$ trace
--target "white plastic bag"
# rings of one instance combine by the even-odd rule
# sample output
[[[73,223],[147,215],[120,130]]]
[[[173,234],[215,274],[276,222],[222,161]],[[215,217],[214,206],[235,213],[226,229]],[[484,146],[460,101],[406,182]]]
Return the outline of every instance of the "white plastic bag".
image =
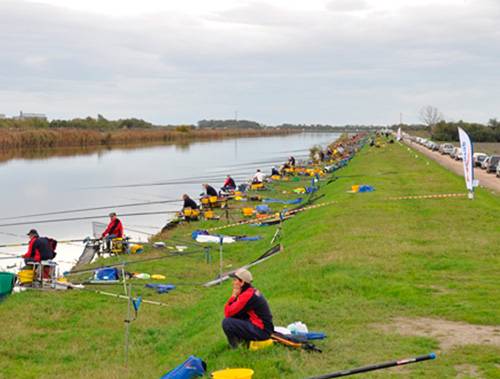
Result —
[[[306,324],[305,324],[300,321],[298,321],[288,325],[287,328],[292,334],[303,334],[308,333],[308,329]]]

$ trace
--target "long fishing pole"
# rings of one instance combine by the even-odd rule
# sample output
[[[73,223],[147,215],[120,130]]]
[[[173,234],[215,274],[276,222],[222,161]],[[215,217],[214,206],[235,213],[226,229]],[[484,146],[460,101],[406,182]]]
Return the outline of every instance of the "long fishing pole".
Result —
[[[311,379],[327,379],[348,376],[361,373],[398,366],[425,361],[428,360],[432,360],[436,358],[436,353],[431,353],[426,355],[413,358],[406,359],[393,361],[372,365],[362,367],[358,368],[345,370],[336,372],[329,374],[308,378]]]
[[[90,240],[94,240],[88,237],[87,237],[80,239],[62,240],[58,240],[58,244],[70,244],[76,242],[84,242]],[[187,241],[176,239],[169,238],[170,241],[174,243],[181,243],[198,247],[203,245],[195,241]],[[19,243],[5,244],[0,245],[0,248],[20,247],[29,245],[28,241],[23,243]],[[130,243],[135,243],[145,245],[152,245],[156,242],[127,241]],[[127,228],[128,231],[132,229]],[[1,251],[0,254],[4,254]],[[144,231],[140,233],[145,233]],[[140,231],[135,231],[138,232]]]
[[[46,216],[51,215],[71,213],[85,212],[87,211],[107,209],[117,208],[132,207],[148,205],[153,205],[171,203],[182,202],[182,200],[164,200],[160,201],[153,201],[121,204],[105,206],[100,206],[85,208],[64,210],[48,212],[40,213],[28,214],[16,216],[0,217],[0,220],[13,219],[17,219],[29,217]]]
[[[28,246],[29,244],[29,242],[24,242],[26,243],[18,243],[6,244],[0,245],[0,248],[9,247],[15,247]],[[70,240],[65,240],[61,241],[57,240],[58,244],[70,244],[74,242],[81,242],[85,240],[86,239],[74,239]]]
[[[141,187],[161,185],[173,185],[189,183],[198,183],[202,181],[206,181],[211,180],[211,181],[220,180],[224,180],[224,176],[220,174],[213,174],[215,175],[196,176],[184,178],[176,178],[171,180],[167,180],[159,182],[137,183],[100,186],[95,186],[79,188],[84,190],[89,189],[103,189],[122,188]]]
[[[106,215],[95,215],[93,216],[76,217],[60,219],[38,220],[25,221],[21,222],[13,223],[0,224],[0,227],[13,226],[35,224],[49,223],[58,222],[64,222],[93,219],[109,217]],[[140,213],[129,213],[121,214],[120,216],[128,217],[135,216],[151,215],[160,214],[166,214],[179,213],[176,211],[164,210],[166,211],[138,212]]]
[[[93,272],[96,270],[103,268],[127,266],[133,264],[153,261],[171,258],[178,257],[188,256],[196,254],[205,253],[205,250],[198,250],[194,251],[186,252],[182,253],[165,255],[165,256],[149,258],[137,260],[125,261],[119,263],[102,266],[95,267],[87,269],[77,270],[72,270],[64,273],[66,277],[66,275],[80,274],[82,273]]]
[[[5,260],[9,259],[10,260],[15,259],[22,258],[22,256],[16,255],[11,255],[13,256],[0,257],[0,260]],[[6,254],[4,253],[0,253],[1,254]]]

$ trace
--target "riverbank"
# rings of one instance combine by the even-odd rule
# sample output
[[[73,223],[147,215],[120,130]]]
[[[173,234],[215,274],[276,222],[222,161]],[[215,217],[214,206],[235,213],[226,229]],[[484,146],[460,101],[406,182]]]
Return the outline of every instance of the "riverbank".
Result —
[[[38,149],[60,147],[82,147],[123,145],[154,142],[161,143],[178,143],[195,141],[214,140],[229,138],[277,136],[298,133],[292,130],[267,128],[263,129],[192,129],[188,128],[172,129],[126,129],[107,131],[71,128],[44,128],[42,129],[0,129],[0,150],[29,149]]]
[[[0,329],[0,376],[22,378],[124,378],[128,377],[157,378],[193,353],[206,360],[211,371],[228,367],[250,367],[256,371],[254,378],[303,378],[350,367],[437,351],[438,360],[380,372],[369,377],[453,378],[474,372],[486,378],[498,378],[500,349],[494,330],[500,323],[499,282],[500,258],[495,249],[500,243],[496,227],[500,204],[498,197],[480,188],[474,201],[463,198],[388,200],[394,197],[448,193],[464,193],[463,180],[431,161],[417,159],[399,144],[388,144],[380,148],[364,148],[347,167],[337,172],[338,179],[328,184],[323,180],[319,194],[325,196],[319,201],[336,203],[301,213],[283,224],[283,252],[252,269],[256,285],[269,300],[277,326],[301,320],[312,330],[326,332],[328,339],[317,343],[324,353],[308,353],[277,346],[261,351],[229,350],[220,326],[223,306],[231,290],[229,282],[213,289],[194,285],[214,278],[218,272],[217,248],[212,250],[213,264],[207,264],[203,254],[183,256],[131,265],[129,270],[163,274],[178,287],[171,294],[159,295],[143,286],[149,281],[136,280],[133,285],[134,294],[167,303],[166,307],[143,304],[136,321],[131,324],[131,343],[128,369],[123,365],[123,341],[126,301],[112,299],[89,292],[70,291],[63,293],[26,292],[12,296],[0,305],[0,320],[9,327]],[[225,234],[262,235],[262,241],[224,245],[225,270],[251,262],[269,248],[276,227],[239,226],[221,231]],[[223,220],[183,225],[168,236],[187,242],[193,229],[217,227]],[[262,195],[272,197],[293,197],[281,192],[292,190],[297,183],[281,183]],[[376,192],[355,194],[347,192],[355,183],[375,186]],[[148,250],[145,256],[130,259],[162,256],[161,250]],[[480,327],[490,334],[484,339]],[[121,289],[117,286],[109,290],[118,293]]]

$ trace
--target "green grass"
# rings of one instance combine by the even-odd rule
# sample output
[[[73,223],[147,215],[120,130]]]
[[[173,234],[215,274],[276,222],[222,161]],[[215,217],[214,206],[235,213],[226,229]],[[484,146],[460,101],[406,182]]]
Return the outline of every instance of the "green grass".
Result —
[[[128,369],[123,364],[125,301],[76,290],[58,293],[26,292],[10,297],[0,305],[0,378],[157,378],[192,354],[207,360],[210,371],[231,367],[248,367],[255,370],[254,378],[302,378],[360,365],[439,351],[438,341],[431,338],[405,336],[383,332],[373,325],[389,323],[394,317],[428,317],[486,325],[500,325],[500,268],[499,197],[479,188],[474,202],[463,198],[391,201],[385,199],[392,196],[464,192],[463,179],[401,145],[395,144],[380,148],[366,148],[356,156],[348,167],[337,172],[339,179],[321,189],[325,201],[336,200],[336,204],[300,213],[283,225],[284,252],[252,269],[256,285],[266,296],[272,309],[276,326],[302,320],[311,330],[327,332],[328,338],[318,343],[324,352],[320,354],[291,350],[278,346],[263,351],[229,350],[220,326],[225,301],[230,293],[230,283],[213,288],[184,285],[167,295],[158,295],[142,286],[148,281],[134,281],[134,293],[167,303],[168,308],[144,304],[137,320],[132,323],[130,357]],[[457,374],[456,367],[465,364],[476,366],[484,378],[500,377],[500,348],[486,345],[466,345],[440,353],[437,360],[363,375],[367,378],[454,378]],[[217,251],[212,248],[213,264],[206,264],[202,254],[132,265],[131,270],[166,274],[169,283],[203,282],[214,278],[218,270]],[[241,226],[223,231],[227,234],[261,234],[263,241],[224,246],[225,264],[233,268],[255,259],[267,249],[276,227]],[[188,239],[192,229],[219,225],[220,221],[199,223],[181,227],[171,233],[171,237]],[[352,194],[346,192],[354,184],[371,184],[377,189],[374,193]],[[294,183],[276,186],[269,196],[276,197],[284,190],[294,188]],[[162,255],[157,251],[148,251],[145,256]]]

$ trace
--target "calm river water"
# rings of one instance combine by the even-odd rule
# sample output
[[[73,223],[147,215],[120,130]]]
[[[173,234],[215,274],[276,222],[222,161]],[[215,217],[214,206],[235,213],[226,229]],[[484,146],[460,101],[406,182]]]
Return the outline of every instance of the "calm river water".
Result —
[[[202,191],[201,183],[208,182],[218,190],[226,174],[232,174],[237,183],[248,178],[259,168],[268,174],[273,164],[283,163],[290,154],[300,159],[307,156],[309,148],[314,145],[324,145],[336,139],[339,135],[331,133],[305,133],[286,136],[235,139],[192,143],[188,145],[167,145],[130,149],[113,149],[89,154],[38,159],[15,159],[0,163],[0,210],[0,244],[27,242],[26,232],[35,227],[41,235],[55,238],[59,240],[80,239],[92,235],[92,221],[107,223],[107,214],[113,210],[117,212],[125,227],[125,233],[136,239],[147,240],[149,234],[156,233],[168,221],[169,215],[126,216],[120,217],[120,213],[138,213],[180,209],[181,202],[118,208],[112,206],[130,203],[179,199],[182,193],[189,193],[195,200]],[[57,259],[65,269],[69,268],[81,253],[82,245],[78,243],[59,245]],[[23,217],[18,216],[110,205],[107,209],[73,213]],[[90,219],[64,222],[43,223],[38,221],[86,216]],[[14,248],[0,248],[0,257],[6,257],[5,253],[25,253],[26,247]],[[12,266],[21,260],[0,259],[0,269]],[[5,225],[22,222],[24,225]]]

